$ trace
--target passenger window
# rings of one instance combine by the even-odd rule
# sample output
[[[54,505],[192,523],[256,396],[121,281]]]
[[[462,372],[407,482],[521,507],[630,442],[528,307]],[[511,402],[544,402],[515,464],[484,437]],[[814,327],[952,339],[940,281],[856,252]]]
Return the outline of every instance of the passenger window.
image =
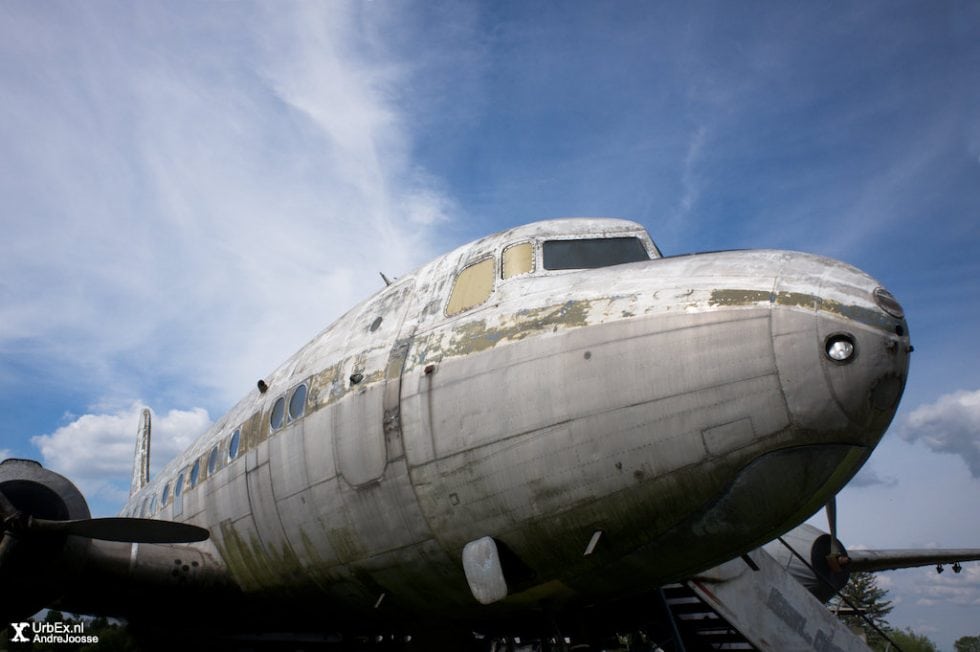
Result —
[[[139,512],[139,518],[145,518],[146,514],[148,503],[149,498],[147,496],[142,502]]]
[[[494,258],[486,258],[467,267],[460,272],[456,278],[446,310],[446,316],[453,316],[482,304],[488,300],[492,293],[494,281]]]
[[[283,423],[285,412],[285,400],[283,397],[279,397],[274,404],[270,418],[270,424],[273,430],[279,429]]]
[[[307,388],[306,384],[300,384],[293,392],[289,404],[289,417],[291,420],[299,418],[303,416],[305,409],[305,405],[307,394]]]
[[[170,490],[170,482],[168,481],[164,486],[161,495],[161,508],[165,506],[169,498]]]
[[[236,429],[233,434],[230,440],[229,445],[229,460],[233,460],[237,457],[239,452],[240,438],[241,433],[240,429]]]
[[[182,471],[178,476],[174,486],[173,515],[178,516],[182,514],[182,495],[185,473]]]
[[[544,269],[549,270],[580,269],[591,269],[627,263],[649,260],[649,256],[641,240],[635,237],[618,237],[569,240],[557,240],[545,241],[542,248]]]
[[[531,243],[521,243],[506,247],[503,251],[502,258],[502,279],[506,279],[534,271],[534,266],[533,247]]]
[[[195,487],[198,481],[200,474],[200,460],[196,460],[194,464],[191,471],[190,476],[190,484],[191,488]]]
[[[207,467],[209,476],[215,472],[218,456],[218,446],[214,446],[209,454]]]
[[[156,513],[157,509],[157,497],[155,493],[151,499],[149,510],[151,516]]]

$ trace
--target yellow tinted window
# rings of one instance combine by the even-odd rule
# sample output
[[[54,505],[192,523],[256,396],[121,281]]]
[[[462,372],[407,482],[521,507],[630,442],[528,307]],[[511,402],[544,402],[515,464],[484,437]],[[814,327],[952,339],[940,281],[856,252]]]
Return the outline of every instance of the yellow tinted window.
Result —
[[[502,278],[507,279],[519,275],[534,271],[533,248],[531,243],[520,243],[522,244],[511,245],[504,249],[502,257]]]
[[[447,316],[453,316],[483,303],[492,295],[494,278],[494,266],[492,258],[487,258],[471,265],[462,270],[456,278],[446,312]]]

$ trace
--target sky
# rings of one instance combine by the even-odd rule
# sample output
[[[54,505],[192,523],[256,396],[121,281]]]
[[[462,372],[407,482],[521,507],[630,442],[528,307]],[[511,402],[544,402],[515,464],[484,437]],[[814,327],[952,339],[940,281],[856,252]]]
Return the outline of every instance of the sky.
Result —
[[[144,405],[154,410],[153,466],[159,469],[277,365],[337,317],[382,286],[378,271],[396,277],[469,240],[530,221],[563,216],[608,216],[638,220],[666,254],[733,248],[775,248],[807,251],[844,260],[877,277],[905,306],[916,351],[898,417],[867,465],[838,498],[841,539],[851,548],[980,547],[980,28],[980,5],[974,2],[415,2],[396,0],[269,3],[84,2],[0,2],[0,411],[0,456],[30,457],[74,479],[97,515],[116,513],[127,496],[139,412]],[[958,636],[980,634],[980,563],[957,575],[921,569],[879,575],[895,604],[891,624],[926,634],[948,651]]]

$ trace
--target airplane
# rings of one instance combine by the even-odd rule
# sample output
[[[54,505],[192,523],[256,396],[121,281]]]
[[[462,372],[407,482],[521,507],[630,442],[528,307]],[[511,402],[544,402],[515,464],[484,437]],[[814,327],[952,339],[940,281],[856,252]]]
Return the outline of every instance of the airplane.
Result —
[[[867,460],[895,415],[907,378],[912,347],[903,308],[882,284],[849,264],[791,250],[742,250],[663,256],[642,225],[618,219],[576,218],[532,223],[476,240],[393,281],[340,318],[255,386],[240,402],[155,477],[150,479],[151,420],[145,409],[137,440],[131,496],[118,518],[92,519],[84,497],[69,480],[33,461],[9,459],[0,464],[0,506],[5,532],[0,547],[0,622],[14,622],[49,606],[77,613],[118,616],[169,632],[304,631],[403,634],[448,650],[475,632],[537,631],[618,622],[666,604],[660,587],[712,574],[729,563],[758,566],[761,546],[792,530],[829,503]],[[832,521],[825,560],[831,577],[848,559]]]

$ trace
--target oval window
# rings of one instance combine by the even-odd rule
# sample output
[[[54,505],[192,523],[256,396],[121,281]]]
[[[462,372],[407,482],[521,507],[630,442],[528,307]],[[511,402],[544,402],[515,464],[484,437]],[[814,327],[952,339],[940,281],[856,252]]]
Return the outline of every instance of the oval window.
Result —
[[[170,482],[168,481],[164,486],[161,495],[161,507],[165,506],[170,496]]]
[[[149,510],[151,515],[155,514],[157,507],[157,497],[155,493],[151,499]]]
[[[144,498],[141,506],[139,512],[139,518],[145,518],[147,509],[149,498]]]
[[[240,438],[240,429],[236,429],[233,434],[230,440],[229,445],[229,460],[232,460],[236,458],[239,452]]]
[[[280,396],[275,403],[270,418],[270,424],[273,430],[279,429],[282,425],[285,414],[285,399]]]
[[[191,488],[195,487],[198,481],[200,473],[200,459],[194,463],[190,475],[190,484]]]
[[[184,472],[181,472],[178,477],[175,483],[174,492],[174,497],[177,498],[181,496],[184,482]]]
[[[307,388],[305,384],[301,384],[294,390],[289,403],[289,415],[290,419],[297,419],[303,416],[305,408],[305,404],[307,395]]]
[[[209,475],[213,474],[216,468],[217,461],[218,457],[218,446],[214,446],[209,454],[207,467]]]

